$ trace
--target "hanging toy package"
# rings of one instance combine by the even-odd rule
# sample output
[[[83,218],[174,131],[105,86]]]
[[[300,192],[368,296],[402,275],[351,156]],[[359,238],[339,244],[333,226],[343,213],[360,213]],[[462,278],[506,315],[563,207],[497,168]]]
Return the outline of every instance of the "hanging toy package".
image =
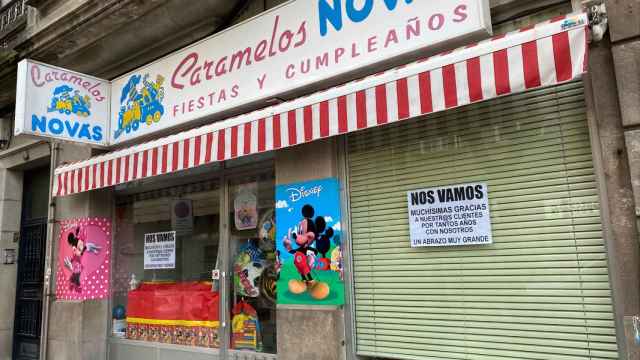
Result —
[[[266,261],[264,252],[250,240],[244,245],[238,250],[234,263],[234,282],[236,293],[240,296],[255,298],[260,295],[260,277],[265,269]]]

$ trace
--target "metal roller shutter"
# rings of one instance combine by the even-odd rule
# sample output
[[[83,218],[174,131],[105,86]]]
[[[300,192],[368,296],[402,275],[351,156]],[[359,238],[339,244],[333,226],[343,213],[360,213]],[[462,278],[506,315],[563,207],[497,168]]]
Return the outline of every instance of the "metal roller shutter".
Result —
[[[348,159],[355,289],[356,353],[365,356],[406,359],[538,359],[542,360],[617,359],[617,349],[607,264],[582,86],[579,81],[564,85],[498,99],[429,117],[350,135],[348,139]],[[470,182],[488,182],[494,244],[486,246],[411,249],[409,240],[406,195],[407,190]]]

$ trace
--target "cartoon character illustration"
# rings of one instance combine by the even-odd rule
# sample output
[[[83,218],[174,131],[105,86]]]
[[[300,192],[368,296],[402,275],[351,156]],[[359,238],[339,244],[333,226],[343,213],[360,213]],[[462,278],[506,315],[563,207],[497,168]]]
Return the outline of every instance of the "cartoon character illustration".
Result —
[[[319,235],[319,236],[316,240],[316,248],[322,256],[318,261],[316,268],[320,270],[330,270],[330,265],[331,261],[327,258],[327,254],[331,247],[331,239],[334,235],[334,231],[331,227],[327,227],[323,234]]]
[[[66,85],[62,85],[55,88],[51,101],[51,106],[46,110],[49,112],[58,112],[62,114],[70,115],[72,113],[85,118],[91,114],[90,110],[91,104],[89,95],[81,96],[79,91],[75,90],[71,87]],[[73,91],[73,97],[71,94]]]
[[[323,282],[315,281],[311,274],[317,255],[320,251],[316,248],[312,247],[313,243],[320,244],[325,254],[329,249],[329,244],[325,250],[325,245],[333,235],[333,229],[327,227],[324,217],[319,216],[313,219],[315,211],[312,206],[307,204],[302,207],[302,211],[303,218],[298,225],[294,233],[290,230],[287,236],[283,240],[283,245],[289,253],[294,255],[294,265],[301,276],[301,281],[293,279],[289,281],[289,291],[295,294],[301,294],[308,290],[311,296],[317,300],[324,300],[329,294],[329,286]],[[292,248],[292,239],[298,247],[295,249]]]
[[[270,209],[263,214],[258,224],[260,244],[259,245],[262,250],[266,252],[273,252],[275,248],[276,236],[276,230],[274,214],[274,210]]]
[[[250,242],[238,250],[238,253],[234,262],[234,281],[237,293],[242,296],[253,297],[258,297],[260,294],[260,285],[259,280],[265,268],[265,260],[264,253],[256,246],[251,242]]]
[[[74,231],[70,232],[67,237],[68,244],[72,249],[72,256],[64,258],[64,264],[72,273],[70,277],[69,276],[70,289],[77,292],[81,292],[82,288],[80,279],[83,268],[82,257],[86,251],[96,255],[101,251],[101,247],[93,243],[87,242],[86,228],[82,228],[78,225]]]
[[[115,137],[119,137],[124,132],[129,133],[137,130],[142,122],[149,126],[160,121],[161,118],[164,113],[164,108],[162,104],[164,97],[164,77],[157,74],[155,82],[149,81],[149,74],[145,74],[144,77],[141,75],[133,75],[122,89],[120,100],[120,109],[118,117],[118,127],[115,133]],[[139,85],[142,80],[142,86]]]

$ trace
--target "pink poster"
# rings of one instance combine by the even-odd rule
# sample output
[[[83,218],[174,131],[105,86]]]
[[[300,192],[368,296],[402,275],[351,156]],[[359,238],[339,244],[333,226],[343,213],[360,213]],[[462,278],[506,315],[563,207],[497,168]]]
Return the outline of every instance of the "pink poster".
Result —
[[[106,218],[83,218],[60,221],[60,231],[56,288],[56,296],[58,300],[79,300],[104,299],[109,296],[109,277],[111,245],[111,220]]]

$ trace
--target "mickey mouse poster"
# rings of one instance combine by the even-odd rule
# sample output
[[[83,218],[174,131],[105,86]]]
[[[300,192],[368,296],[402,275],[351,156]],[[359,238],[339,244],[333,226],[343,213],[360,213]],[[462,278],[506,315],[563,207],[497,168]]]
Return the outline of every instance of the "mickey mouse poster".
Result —
[[[341,234],[339,186],[336,177],[306,182],[276,186],[276,235],[279,264],[279,271],[277,287],[277,304],[314,305],[344,305],[344,284]]]

